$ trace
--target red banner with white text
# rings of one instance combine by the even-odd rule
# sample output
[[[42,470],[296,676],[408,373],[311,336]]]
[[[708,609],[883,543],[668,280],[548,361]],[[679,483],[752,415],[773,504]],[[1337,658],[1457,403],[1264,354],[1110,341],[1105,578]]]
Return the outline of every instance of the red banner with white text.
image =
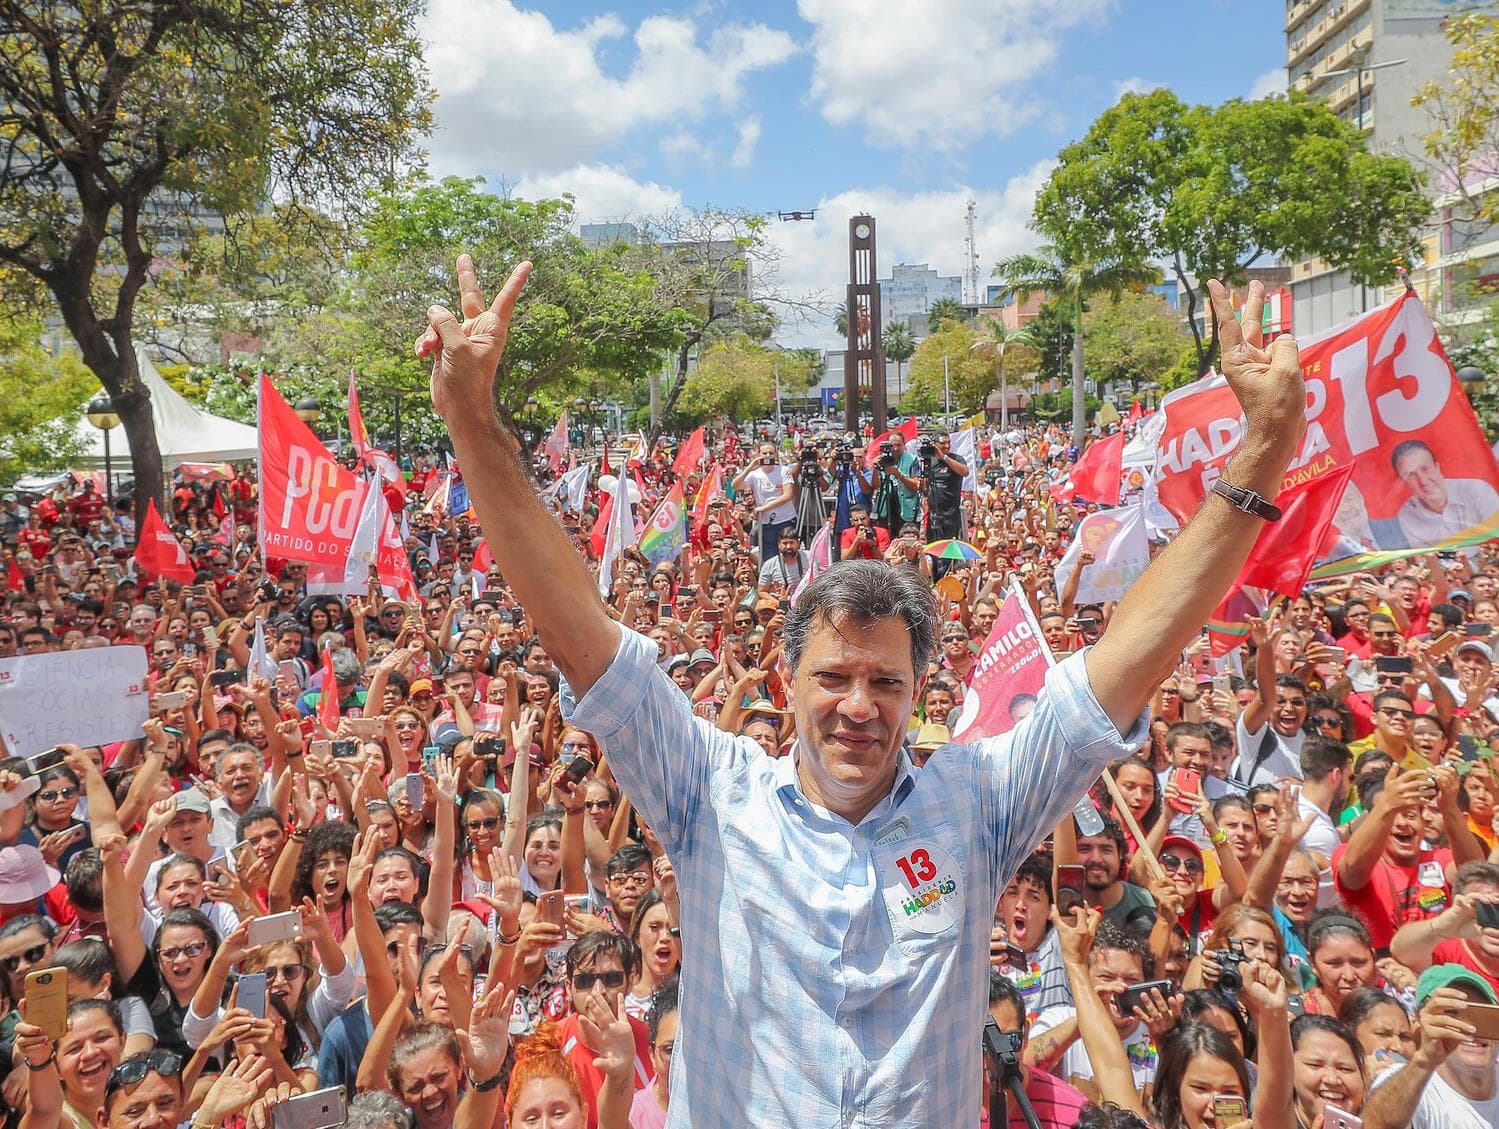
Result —
[[[297,416],[264,374],[260,381],[258,474],[260,485],[259,543],[265,556],[321,564],[344,564],[349,556],[359,515],[360,494],[355,476],[340,465]]]
[[[1388,550],[1440,545],[1477,529],[1493,528],[1499,536],[1499,468],[1421,302],[1408,293],[1337,328],[1299,343],[1307,394],[1307,429],[1300,451],[1287,470],[1283,490],[1352,463],[1352,477],[1335,516],[1341,557],[1367,549]],[[1221,375],[1211,374],[1168,395],[1161,405],[1166,420],[1157,451],[1156,475],[1161,502],[1185,523],[1241,443],[1244,420],[1236,398]]]

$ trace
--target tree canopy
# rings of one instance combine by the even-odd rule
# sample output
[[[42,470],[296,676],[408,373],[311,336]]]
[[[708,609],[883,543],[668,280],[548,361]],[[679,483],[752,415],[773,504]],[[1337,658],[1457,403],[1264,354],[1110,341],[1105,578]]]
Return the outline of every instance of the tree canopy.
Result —
[[[129,436],[139,498],[161,496],[161,463],[146,389],[139,378],[134,350],[137,303],[156,262],[173,259],[214,216],[253,213],[275,199],[293,205],[346,204],[416,155],[413,141],[430,126],[429,98],[418,29],[422,0],[201,0],[104,0],[85,4],[3,4],[0,73],[0,295],[11,307],[49,295],[87,365],[108,392]]]
[[[1093,302],[1084,317],[1087,369],[1089,376],[1100,383],[1126,384],[1136,394],[1143,384],[1162,381],[1191,343],[1190,334],[1174,312],[1157,293],[1124,291],[1115,299],[1100,299]]]
[[[48,348],[44,343],[45,328],[39,319],[18,316],[0,318],[0,480],[11,481],[25,471],[41,471],[65,468],[81,450],[73,431],[83,413],[82,407],[98,383],[73,352]]]
[[[1219,106],[1187,105],[1166,89],[1127,95],[1098,118],[1083,139],[1066,147],[1036,203],[1035,225],[1070,261],[1166,262],[1186,297],[1188,319],[1205,296],[1197,289],[1210,277],[1242,282],[1245,270],[1266,254],[1287,259],[1318,257],[1371,286],[1390,281],[1400,263],[1421,261],[1420,233],[1429,213],[1420,175],[1404,158],[1368,153],[1364,134],[1323,105],[1297,95],[1251,102],[1232,100]],[[1204,343],[1193,325],[1200,371],[1216,356],[1216,332]]]
[[[994,387],[995,371],[992,362],[982,351],[977,352],[972,348],[978,337],[971,325],[956,321],[944,321],[937,330],[921,341],[911,359],[907,388],[902,400],[902,411],[924,414],[945,411],[944,362],[945,356],[953,411],[968,414],[983,408],[989,391]]]

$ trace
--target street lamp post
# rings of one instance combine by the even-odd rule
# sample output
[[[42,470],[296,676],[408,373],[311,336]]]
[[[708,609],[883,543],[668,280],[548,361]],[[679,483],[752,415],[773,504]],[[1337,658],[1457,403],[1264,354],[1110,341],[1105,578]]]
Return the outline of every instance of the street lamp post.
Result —
[[[1352,74],[1356,75],[1356,108],[1358,129],[1363,130],[1365,121],[1364,74],[1378,70],[1405,64],[1407,59],[1396,59],[1378,63],[1369,63],[1370,44],[1366,42],[1355,49],[1351,54],[1352,65],[1323,72],[1315,78],[1322,79],[1342,77]]]
[[[322,412],[320,403],[312,397],[303,397],[297,401],[293,408],[294,413],[311,428],[320,419]]]
[[[90,423],[103,432],[105,473],[105,499],[107,504],[113,505],[111,500],[113,495],[110,431],[121,423],[119,415],[115,412],[111,399],[107,396],[100,396],[89,403],[85,412]]]

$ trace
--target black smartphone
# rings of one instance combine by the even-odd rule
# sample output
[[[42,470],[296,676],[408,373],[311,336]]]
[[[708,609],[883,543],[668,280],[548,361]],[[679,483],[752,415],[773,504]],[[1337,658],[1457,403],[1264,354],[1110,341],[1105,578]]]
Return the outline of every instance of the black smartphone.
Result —
[[[576,755],[564,771],[564,775],[570,777],[575,783],[580,782],[594,768],[594,764],[590,758],[584,755]]]
[[[1081,906],[1084,901],[1085,879],[1086,869],[1081,865],[1072,864],[1057,866],[1057,894],[1056,901],[1059,914],[1066,915]]]
[[[1480,926],[1486,928],[1499,929],[1499,902],[1476,902],[1475,907],[1477,921]]]
[[[1470,622],[1464,624],[1464,632],[1467,637],[1489,637],[1492,633],[1492,625],[1484,622]]]
[[[1131,1016],[1135,1007],[1140,1006],[1152,990],[1159,990],[1163,997],[1169,998],[1174,989],[1171,980],[1156,980],[1128,986],[1116,995],[1116,1006],[1121,1016]]]
[[[335,758],[349,758],[356,757],[359,752],[359,742],[352,740],[332,740],[330,744],[331,755]]]
[[[494,737],[475,740],[472,747],[476,756],[485,758],[502,756],[506,746],[504,737]]]
[[[221,690],[239,683],[243,676],[243,672],[233,669],[226,669],[212,672],[209,677],[210,685]]]

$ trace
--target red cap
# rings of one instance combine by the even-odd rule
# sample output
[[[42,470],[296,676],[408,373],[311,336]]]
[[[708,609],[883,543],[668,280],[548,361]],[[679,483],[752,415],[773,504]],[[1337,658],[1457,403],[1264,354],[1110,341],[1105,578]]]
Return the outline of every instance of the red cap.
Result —
[[[1174,846],[1179,846],[1190,850],[1202,858],[1203,850],[1194,840],[1180,835],[1168,835],[1162,842],[1159,853],[1166,851]]]
[[[465,910],[477,917],[486,927],[493,912],[492,907],[483,902],[476,899],[454,902],[450,908]]]

